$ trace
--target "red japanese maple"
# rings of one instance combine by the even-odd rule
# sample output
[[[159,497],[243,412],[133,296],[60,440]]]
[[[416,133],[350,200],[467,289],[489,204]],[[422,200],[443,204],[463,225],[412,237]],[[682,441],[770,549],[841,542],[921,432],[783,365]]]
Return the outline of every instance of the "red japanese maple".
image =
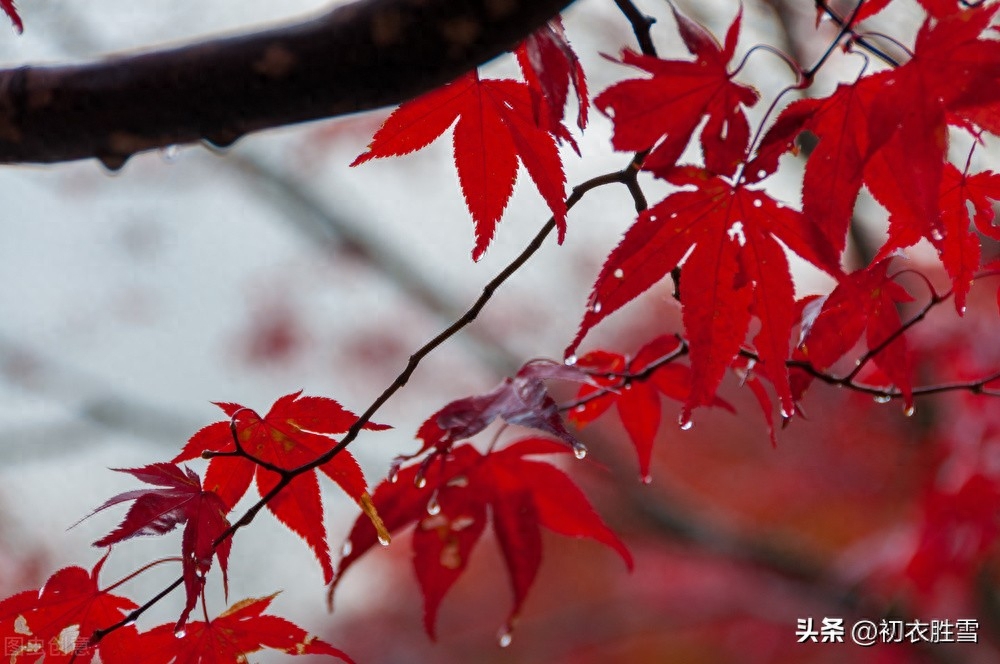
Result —
[[[178,638],[176,630],[170,625],[162,625],[142,635],[141,644],[147,653],[143,661],[149,664],[170,664],[184,662],[197,662],[203,664],[223,664],[248,661],[246,656],[266,648],[292,655],[327,655],[352,664],[351,659],[344,653],[287,620],[277,616],[263,615],[273,599],[274,595],[265,598],[244,600],[235,604],[214,619],[205,621],[193,621],[186,626],[183,638]]]
[[[91,648],[90,641],[95,632],[121,620],[126,613],[138,607],[133,601],[98,588],[98,577],[106,559],[105,554],[89,572],[81,567],[68,567],[54,573],[40,589],[24,591],[0,602],[0,630],[5,635],[6,654],[12,662],[90,662],[98,653],[102,661],[111,664],[132,662],[138,650],[138,633],[135,625],[123,625]]]
[[[329,435],[344,432],[357,420],[357,416],[344,409],[334,400],[321,397],[304,397],[298,392],[281,397],[263,418],[253,411],[237,404],[221,403],[217,405],[232,419],[207,426],[192,437],[174,462],[198,458],[205,452],[221,453],[211,458],[204,483],[229,510],[239,501],[255,479],[260,495],[267,495],[281,480],[280,470],[289,471],[317,460],[336,443]],[[333,571],[325,530],[318,478],[314,471],[297,475],[286,490],[267,503],[267,507],[278,519],[306,541],[320,562],[327,583],[332,579]],[[335,482],[374,519],[365,479],[359,466],[349,453],[342,452],[317,468]],[[370,430],[384,430],[386,426],[368,422],[363,426]],[[244,455],[226,455],[237,451],[237,442]]]
[[[514,188],[519,160],[523,164],[554,215],[562,241],[566,230],[565,177],[554,138],[569,136],[568,131],[558,123],[554,134],[547,127],[552,124],[550,112],[536,114],[532,104],[539,92],[525,83],[509,80],[482,80],[475,71],[436,91],[402,106],[393,113],[376,133],[368,150],[351,164],[358,165],[374,158],[403,155],[425,147],[454,124],[454,156],[462,191],[475,225],[476,242],[472,255],[477,261],[487,248]],[[541,127],[536,118],[543,118]]]
[[[738,7],[721,40],[671,4],[672,24],[689,58],[659,58],[649,20],[631,0],[616,0],[643,52],[624,48],[615,64],[638,70],[589,99],[584,67],[558,17],[511,48],[524,80],[492,79],[474,70],[395,109],[352,165],[420,150],[451,129],[458,184],[473,220],[475,261],[489,248],[522,164],[553,215],[524,251],[491,281],[469,311],[415,353],[396,379],[358,416],[328,397],[287,394],[263,416],[240,404],[219,402],[227,418],[196,431],[172,461],[121,470],[150,486],[112,496],[94,512],[131,502],[120,525],[93,544],[111,549],[90,571],[75,566],[55,572],[43,586],[0,601],[0,628],[11,662],[242,662],[261,649],[350,660],[345,653],[284,618],[265,614],[275,596],[241,601],[211,619],[205,588],[216,558],[225,590],[234,535],[266,509],[306,543],[319,564],[331,598],[347,570],[390,535],[412,529],[412,562],[423,605],[423,628],[434,640],[443,597],[456,594],[487,531],[496,543],[512,595],[499,640],[506,647],[543,568],[543,530],[605,544],[646,579],[679,568],[717,575],[715,562],[686,567],[653,536],[676,538],[723,558],[737,550],[730,540],[679,519],[653,487],[622,487],[603,503],[633,506],[636,560],[572,479],[592,437],[603,462],[622,447],[602,444],[598,418],[613,408],[636,455],[641,481],[678,472],[668,462],[686,442],[660,437],[668,408],[687,430],[697,410],[710,405],[731,414],[760,407],[765,426],[743,427],[772,442],[775,467],[797,452],[778,444],[782,426],[799,426],[826,383],[852,395],[838,402],[874,418],[874,402],[900,401],[911,416],[918,400],[948,393],[920,426],[921,445],[895,445],[924,464],[905,476],[910,505],[877,501],[900,488],[872,469],[882,449],[865,449],[838,495],[861,491],[892,519],[862,535],[839,539],[809,530],[803,540],[830,554],[823,574],[765,546],[749,548],[739,561],[783,575],[782,599],[808,587],[837,605],[889,615],[954,609],[984,611],[996,603],[995,589],[980,586],[998,570],[1000,417],[987,399],[1000,397],[1000,354],[994,349],[997,254],[1000,177],[983,157],[1000,134],[1000,3],[920,0],[923,19],[913,33],[886,34],[866,27],[902,6],[890,0],[859,2],[844,15],[828,2],[815,3],[836,28],[818,32],[828,48],[809,68],[771,45],[741,49],[743,10]],[[596,187],[623,184],[637,211],[597,274],[582,320],[561,361],[532,359],[488,392],[455,396],[416,427],[417,453],[398,456],[373,493],[348,447],[368,432],[389,428],[372,421],[381,406],[403,388],[423,358],[474,320],[499,287],[531,258],[552,230],[564,241],[568,211]],[[182,525],[179,578],[143,605],[110,593],[132,577],[101,590],[97,579],[106,559],[134,537],[165,534]],[[746,524],[761,526],[767,515],[746,505],[758,491],[783,508],[823,493],[821,473],[810,487],[780,475],[747,481],[739,459],[719,479],[694,466],[692,478],[718,500],[738,503]],[[621,169],[580,182],[569,194],[559,145],[567,143],[579,154],[591,104],[610,121],[611,148],[632,153]],[[596,327],[669,277],[674,288],[663,307],[680,313],[641,322],[636,354],[584,345]],[[320,474],[335,482],[360,508],[335,571],[324,520]],[[765,49],[785,60],[796,79],[782,92],[761,94],[742,79],[750,58]],[[858,230],[858,199],[866,190],[885,211],[885,242],[868,250]],[[864,68],[814,96],[813,82],[839,49],[864,56]],[[134,622],[181,585],[186,595],[176,621],[141,630]],[[856,446],[857,424],[825,416],[831,456]],[[717,585],[716,596],[745,591],[756,602],[773,595],[748,581],[750,571]],[[899,258],[920,244],[940,258],[941,274]],[[825,276],[827,289],[810,293],[792,275],[796,263]],[[826,505],[807,505],[831,530],[854,519]],[[925,654],[898,641],[877,660],[906,662]],[[956,308],[947,334],[925,323],[950,299]],[[794,601],[768,599],[774,611],[816,609],[812,594]],[[473,41],[481,25],[437,23],[432,27]],[[372,29],[383,38],[401,28],[390,11]],[[677,574],[656,586],[678,594],[691,575]],[[800,192],[791,192],[794,157],[805,159]],[[259,497],[241,515],[233,515],[253,483]],[[22,29],[13,1],[0,0],[0,8]],[[778,637],[762,649],[787,662]],[[203,477],[180,462],[208,461]],[[486,3],[493,19],[507,11],[505,3]],[[711,611],[716,635],[730,617]],[[559,537],[550,539],[544,555],[558,557]],[[989,643],[982,662],[1000,657]],[[646,200],[653,178],[660,198]],[[983,325],[986,300],[994,319]],[[762,96],[771,106],[755,116]]]
[[[181,523],[185,524],[182,542],[183,577],[187,598],[185,607],[177,623],[178,628],[183,626],[203,589],[214,556],[218,557],[225,585],[228,591],[227,568],[231,540],[225,539],[216,547],[215,543],[230,526],[226,516],[230,509],[216,493],[202,490],[199,476],[188,468],[182,469],[172,464],[160,463],[136,469],[119,469],[147,483],[163,487],[158,489],[136,490],[123,493],[111,498],[95,510],[94,514],[125,501],[134,501],[121,525],[112,532],[94,543],[98,547],[110,546],[130,538],[142,535],[160,535],[172,530]]]
[[[429,635],[434,639],[437,610],[445,594],[465,569],[472,551],[490,519],[508,569],[514,600],[504,633],[510,632],[540,566],[542,551],[540,525],[566,536],[589,537],[616,550],[631,569],[633,560],[624,545],[601,520],[582,493],[564,473],[551,464],[530,460],[526,456],[568,452],[566,448],[543,438],[527,438],[515,442],[501,450],[482,455],[470,445],[461,445],[436,458],[437,463],[411,465],[378,486],[372,498],[391,533],[416,524],[413,537],[414,567],[424,598],[424,624]],[[345,571],[379,540],[371,521],[359,519],[350,533],[332,591]]]

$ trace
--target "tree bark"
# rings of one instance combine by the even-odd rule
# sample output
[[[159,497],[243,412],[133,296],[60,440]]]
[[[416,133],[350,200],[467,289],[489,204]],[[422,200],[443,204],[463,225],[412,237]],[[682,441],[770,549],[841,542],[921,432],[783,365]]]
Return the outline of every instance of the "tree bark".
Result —
[[[81,65],[25,67],[0,71],[0,163],[48,163],[96,157],[111,169],[120,168],[129,157],[140,151],[203,140],[225,147],[247,133],[271,127],[348,114],[402,102],[441,85],[508,50],[572,2],[568,0],[364,0],[332,9],[314,20],[253,33],[199,42],[181,47],[113,57]]]

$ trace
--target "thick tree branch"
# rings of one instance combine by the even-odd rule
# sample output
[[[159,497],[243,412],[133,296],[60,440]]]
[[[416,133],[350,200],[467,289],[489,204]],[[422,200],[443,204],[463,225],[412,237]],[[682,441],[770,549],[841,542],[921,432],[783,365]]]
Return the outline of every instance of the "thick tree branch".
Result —
[[[570,4],[573,0],[363,0],[334,9],[313,20],[254,33],[211,40],[176,48],[114,57],[83,65],[20,68],[0,71],[0,163],[42,162],[47,163],[97,157],[110,168],[118,168],[135,152],[204,139],[225,146],[247,133],[271,127],[336,116],[399,103],[441,85],[509,49]]]

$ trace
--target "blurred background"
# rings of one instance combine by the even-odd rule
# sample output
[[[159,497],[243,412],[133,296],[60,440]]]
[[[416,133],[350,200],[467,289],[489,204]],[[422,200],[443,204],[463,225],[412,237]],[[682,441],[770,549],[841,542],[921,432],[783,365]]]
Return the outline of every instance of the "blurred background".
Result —
[[[110,470],[169,460],[198,428],[221,418],[212,401],[238,402],[264,412],[278,396],[301,389],[360,412],[390,383],[414,350],[456,318],[541,227],[549,212],[523,173],[487,256],[472,263],[472,225],[458,189],[448,137],[411,156],[350,167],[388,111],[264,132],[223,151],[188,145],[137,156],[113,174],[94,160],[50,167],[5,167],[0,175],[5,235],[0,255],[0,589],[6,595],[41,583],[60,566],[92,566],[102,553],[89,545],[116,525],[122,514],[111,510],[66,530],[114,493],[135,488],[135,479]],[[640,484],[634,454],[613,411],[581,434],[592,454],[567,468],[637,558],[630,575],[614,552],[593,543],[546,534],[543,565],[509,648],[498,648],[496,634],[512,602],[501,558],[488,532],[465,574],[442,603],[437,645],[422,634],[420,597],[405,536],[361,561],[338,588],[336,612],[328,616],[321,571],[307,548],[266,513],[235,539],[230,571],[232,601],[283,591],[271,608],[365,662],[994,662],[1000,629],[996,545],[1000,499],[996,402],[962,393],[920,400],[914,417],[904,417],[898,406],[816,385],[803,403],[805,412],[770,444],[763,417],[748,391],[730,377],[721,393],[738,412],[698,411],[692,430],[679,431],[676,404],[665,403],[649,485]],[[364,434],[351,448],[373,486],[384,478],[392,456],[416,451],[415,430],[428,415],[453,399],[487,391],[531,357],[558,358],[575,331],[600,263],[635,216],[624,188],[602,188],[571,212],[565,245],[551,241],[495,295],[477,322],[428,358],[376,418],[395,429]],[[21,0],[26,34],[0,37],[2,64],[74,61],[301,17],[330,4],[320,0],[228,3]],[[1000,366],[994,282],[976,286],[964,321],[947,305],[937,308],[911,337],[920,385],[978,376]],[[922,619],[977,619],[979,643],[946,645],[796,644],[797,619]],[[601,57],[635,45],[630,28],[611,0],[579,0],[564,15],[566,32],[583,63],[593,95],[631,73]],[[808,66],[837,33],[829,24],[816,29],[812,3],[746,1],[738,58],[759,42],[775,45]],[[633,353],[652,336],[681,330],[668,279],[590,334],[586,347]],[[583,158],[563,150],[569,185],[626,165],[629,155],[611,153],[607,119],[596,113],[579,142]],[[179,534],[117,546],[101,576],[105,585],[178,548]],[[739,77],[763,93],[757,121],[775,95],[795,79],[781,61],[758,51]],[[859,267],[884,238],[884,212],[863,198],[849,260]],[[335,551],[358,514],[355,504],[326,484],[327,529]],[[658,20],[652,35],[662,57],[685,57],[667,3],[638,2]],[[738,2],[678,2],[680,10],[722,35],[738,11]],[[858,57],[837,55],[810,94],[827,95],[842,75],[852,81],[863,64]],[[909,40],[924,12],[903,2],[879,24]],[[141,604],[177,573],[163,565],[124,587]],[[789,157],[772,191],[796,205],[802,167]],[[139,624],[147,627],[176,618],[181,597],[172,595]],[[918,245],[906,259],[943,285],[933,254]],[[797,295],[828,291],[832,284],[803,269]],[[517,76],[512,57],[483,68],[487,77]],[[218,581],[210,582],[210,613],[225,607]],[[997,146],[978,152],[975,169],[989,168]],[[915,278],[904,282],[922,305],[926,292]],[[653,201],[660,186],[649,179],[642,184]],[[954,140],[962,164],[968,144]],[[286,661],[260,653],[252,661]]]

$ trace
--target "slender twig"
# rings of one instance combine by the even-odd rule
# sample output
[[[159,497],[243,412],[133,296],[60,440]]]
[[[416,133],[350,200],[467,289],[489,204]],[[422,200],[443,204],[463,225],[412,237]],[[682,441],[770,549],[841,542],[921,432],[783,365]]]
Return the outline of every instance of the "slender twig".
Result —
[[[849,33],[853,35],[853,24],[855,19],[864,3],[864,0],[858,0],[851,13],[846,20],[838,21],[840,29],[835,39],[831,41],[827,48],[816,63],[811,67],[803,72],[803,75],[806,80],[811,80],[832,54],[843,37]],[[817,4],[825,7],[825,3],[818,0]],[[856,40],[862,38],[855,35]]]
[[[653,18],[644,14],[629,0],[615,0],[615,3],[624,15],[631,25],[640,47],[641,52],[645,55],[654,57],[658,56],[655,46],[652,41],[650,30],[655,21]]]
[[[852,41],[865,48],[868,52],[894,67],[898,67],[901,63],[867,39],[860,35],[854,33],[853,28],[847,21],[833,10],[825,0],[816,0],[816,6],[827,14],[842,30],[846,27],[852,36]]]

